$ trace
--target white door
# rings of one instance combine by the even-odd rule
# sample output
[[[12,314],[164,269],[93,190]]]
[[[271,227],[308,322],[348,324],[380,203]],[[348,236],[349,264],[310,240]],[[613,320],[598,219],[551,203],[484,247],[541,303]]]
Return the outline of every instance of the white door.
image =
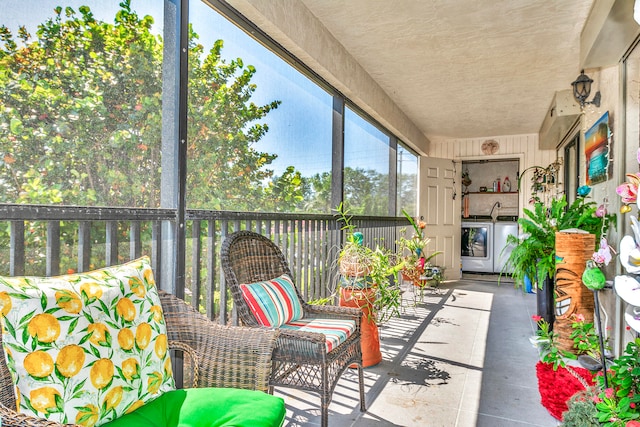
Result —
[[[449,159],[435,158],[422,156],[420,160],[420,179],[418,201],[418,217],[422,216],[426,224],[426,234],[431,240],[427,251],[440,251],[443,252],[432,260],[433,264],[445,267],[445,278],[451,280],[461,278],[460,272],[461,208],[461,164]]]

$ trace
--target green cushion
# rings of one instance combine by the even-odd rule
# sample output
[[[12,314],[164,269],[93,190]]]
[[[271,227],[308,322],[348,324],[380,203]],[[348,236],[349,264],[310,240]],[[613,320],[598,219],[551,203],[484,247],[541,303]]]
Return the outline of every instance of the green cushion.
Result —
[[[103,425],[103,427],[203,427],[281,427],[285,417],[285,406],[282,398],[257,391],[223,388],[196,388],[170,391],[130,413]]]

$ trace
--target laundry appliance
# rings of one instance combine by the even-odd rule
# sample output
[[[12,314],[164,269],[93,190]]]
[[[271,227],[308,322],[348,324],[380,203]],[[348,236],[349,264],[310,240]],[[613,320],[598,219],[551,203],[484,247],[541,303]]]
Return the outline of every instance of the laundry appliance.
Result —
[[[462,270],[472,272],[485,272],[489,273],[493,272],[494,242],[494,224],[491,216],[477,215],[473,215],[463,219],[462,223],[461,238],[461,256]]]

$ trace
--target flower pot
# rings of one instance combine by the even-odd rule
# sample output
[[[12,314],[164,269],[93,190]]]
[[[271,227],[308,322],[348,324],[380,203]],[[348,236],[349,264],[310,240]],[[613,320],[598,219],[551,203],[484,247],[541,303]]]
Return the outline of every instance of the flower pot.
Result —
[[[548,276],[544,279],[542,288],[536,290],[537,314],[540,316],[553,327],[554,319],[554,282],[552,278]]]
[[[372,304],[375,300],[376,296],[376,290],[369,288],[362,289],[360,288],[351,288],[341,287],[339,305],[344,307],[361,308],[363,313],[361,323],[361,346],[363,362],[363,367],[373,366],[379,363],[382,359],[382,355],[380,350],[379,333],[375,318],[372,314]]]

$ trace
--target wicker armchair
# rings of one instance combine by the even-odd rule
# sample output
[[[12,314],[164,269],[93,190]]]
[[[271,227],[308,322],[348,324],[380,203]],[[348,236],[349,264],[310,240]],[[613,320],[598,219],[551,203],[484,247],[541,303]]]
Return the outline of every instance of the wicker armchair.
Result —
[[[326,319],[353,319],[356,323],[356,331],[343,343],[327,353],[324,334],[284,329],[280,330],[273,358],[273,368],[270,385],[289,387],[319,393],[321,400],[322,427],[328,426],[328,409],[334,389],[341,375],[349,365],[356,364],[358,369],[360,400],[360,410],[365,412],[364,387],[360,341],[360,323],[363,312],[359,309],[330,306],[317,306],[306,304],[299,291],[296,287],[296,293],[303,309],[303,319],[315,318]],[[259,234],[248,231],[239,231],[228,235],[221,248],[221,261],[227,285],[231,290],[239,318],[245,326],[263,328],[257,322],[242,295],[240,285],[273,279],[284,274],[294,277],[280,249],[269,239]]]
[[[184,371],[189,381],[187,385],[191,387],[225,387],[267,391],[269,377],[271,370],[271,357],[277,335],[276,331],[261,330],[246,328],[223,326],[214,323],[188,305],[183,301],[168,293],[159,291],[167,328],[169,347],[183,351],[185,355],[185,366]],[[12,381],[5,362],[2,346],[0,346],[0,414],[3,427],[41,426],[62,427],[62,424],[28,416],[15,412],[16,404]]]

